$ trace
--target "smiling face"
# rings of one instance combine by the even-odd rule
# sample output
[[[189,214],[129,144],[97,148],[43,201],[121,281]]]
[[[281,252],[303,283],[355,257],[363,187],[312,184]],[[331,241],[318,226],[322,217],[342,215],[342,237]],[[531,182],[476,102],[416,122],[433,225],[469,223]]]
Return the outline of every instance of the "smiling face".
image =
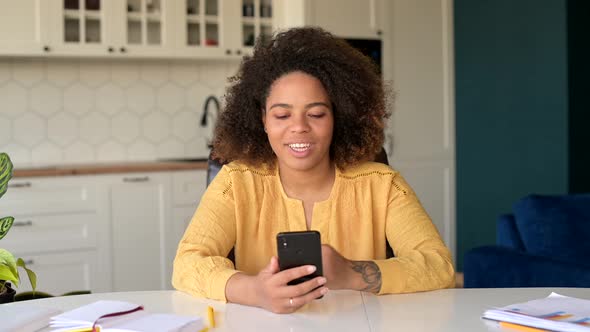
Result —
[[[263,120],[271,147],[276,155],[281,169],[289,169],[295,171],[309,171],[326,167],[330,168],[330,159],[329,152],[333,134],[334,122],[330,99],[321,82],[313,76],[300,72],[293,72],[279,78],[272,84],[266,102]]]

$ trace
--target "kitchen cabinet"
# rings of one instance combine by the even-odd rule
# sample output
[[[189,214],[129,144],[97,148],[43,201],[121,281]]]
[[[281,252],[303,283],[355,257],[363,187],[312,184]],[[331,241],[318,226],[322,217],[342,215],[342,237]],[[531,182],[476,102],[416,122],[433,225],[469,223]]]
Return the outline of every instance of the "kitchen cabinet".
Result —
[[[164,56],[167,50],[173,47],[173,31],[167,28],[175,20],[172,16],[174,1],[144,0],[110,1],[100,0],[48,0],[47,12],[50,35],[47,53],[55,55],[88,56]]]
[[[178,245],[199,204],[201,198],[206,188],[206,170],[193,170],[191,171],[180,171],[172,173],[172,210],[171,231],[168,235],[168,246],[166,256],[166,271],[167,281],[172,279],[173,263]]]
[[[383,23],[386,18],[386,11],[384,8],[383,0],[307,0],[305,3],[306,20],[304,24],[309,25],[319,26],[340,37],[346,38],[363,39],[380,39],[383,31]]]
[[[10,0],[0,0],[0,10],[7,18],[0,21],[0,55],[26,55],[110,57],[195,58],[219,59],[230,58],[240,59],[243,55],[251,53],[255,38],[260,35],[268,37],[279,24],[272,18],[276,0],[135,0],[117,1],[95,0],[22,0],[16,4]]]
[[[169,288],[170,280],[166,275],[165,267],[166,263],[166,242],[167,234],[171,231],[170,198],[170,177],[168,173],[134,173],[117,176],[107,177],[109,190],[111,213],[113,260],[113,291],[133,291],[156,290]]]
[[[55,295],[76,290],[87,290],[98,292],[172,289],[171,281],[173,261],[178,244],[205,190],[206,184],[206,170],[186,170],[178,171],[75,176],[15,178],[10,181],[8,190],[0,202],[1,215],[14,215],[15,222],[8,235],[2,239],[1,246],[25,260],[38,275],[38,289]],[[25,291],[31,289],[25,280],[18,291]]]
[[[37,273],[38,281],[38,289],[55,295],[74,290],[90,290],[94,292],[103,292],[110,291],[112,287],[110,258],[109,223],[103,221],[108,220],[108,205],[104,198],[106,191],[94,181],[89,181],[89,177],[62,177],[16,178],[10,181],[7,192],[0,201],[1,214],[14,216],[15,221],[8,235],[2,239],[1,246],[12,252],[15,256],[23,258],[29,267]],[[30,286],[24,277],[22,285],[18,288],[19,292],[29,290]]]
[[[44,53],[43,48],[49,38],[47,29],[48,23],[48,17],[41,14],[45,9],[46,3],[42,0],[21,0],[17,1],[11,0],[0,0],[0,11],[1,15],[0,24],[0,54],[16,56],[23,55],[39,55]]]
[[[107,292],[111,289],[108,285],[111,276],[97,264],[97,252],[94,250],[77,250],[60,253],[34,254],[20,254],[16,251],[14,256],[23,258],[28,268],[32,269],[37,274],[37,290],[49,293],[53,295],[60,295],[68,292],[82,290],[90,290],[93,292]],[[19,293],[32,290],[26,275],[21,275],[21,283],[17,289]]]

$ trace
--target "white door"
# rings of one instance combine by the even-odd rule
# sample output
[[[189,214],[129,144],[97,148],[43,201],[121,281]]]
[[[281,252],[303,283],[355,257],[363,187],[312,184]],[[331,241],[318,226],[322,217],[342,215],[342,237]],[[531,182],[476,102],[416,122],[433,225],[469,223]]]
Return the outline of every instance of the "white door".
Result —
[[[150,174],[132,174],[121,176],[110,186],[112,223],[113,267],[113,287],[115,291],[136,291],[165,289],[169,283],[165,274],[165,236],[170,230],[165,220],[169,220],[170,208],[170,183],[168,174],[148,173]]]

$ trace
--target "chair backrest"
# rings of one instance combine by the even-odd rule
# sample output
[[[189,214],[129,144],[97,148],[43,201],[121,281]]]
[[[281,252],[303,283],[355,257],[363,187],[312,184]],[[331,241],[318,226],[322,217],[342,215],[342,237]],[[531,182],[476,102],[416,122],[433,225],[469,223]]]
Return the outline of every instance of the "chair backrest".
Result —
[[[224,165],[219,160],[212,158],[212,152],[211,152],[208,159],[207,170],[207,186],[210,184],[222,167]],[[388,165],[389,165],[387,156],[386,151],[382,148],[380,152],[376,156],[374,161]],[[386,247],[386,257],[390,258],[395,256],[392,248],[387,240]],[[235,263],[234,253],[234,249],[232,249],[229,254],[228,257]]]

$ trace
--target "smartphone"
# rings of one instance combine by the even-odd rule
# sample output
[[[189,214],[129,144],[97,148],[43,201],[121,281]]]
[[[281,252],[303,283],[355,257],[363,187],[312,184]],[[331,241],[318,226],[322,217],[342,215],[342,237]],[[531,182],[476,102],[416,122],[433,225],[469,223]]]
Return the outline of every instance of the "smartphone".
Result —
[[[316,271],[311,274],[291,281],[287,285],[295,285],[323,275],[322,268],[321,237],[319,231],[300,231],[296,232],[282,232],[277,234],[277,247],[280,271],[304,265],[312,265],[316,266]]]

